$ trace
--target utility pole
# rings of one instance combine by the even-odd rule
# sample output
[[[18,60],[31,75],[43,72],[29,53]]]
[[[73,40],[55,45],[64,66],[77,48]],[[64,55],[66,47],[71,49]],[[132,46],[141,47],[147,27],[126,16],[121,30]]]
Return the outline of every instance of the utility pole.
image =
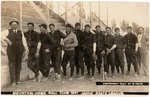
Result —
[[[23,23],[22,18],[22,1],[20,1],[20,28],[22,31],[22,21]]]
[[[100,14],[100,9],[101,11],[100,6],[100,1],[99,1],[98,5],[99,9],[98,7],[99,11],[98,10],[99,15],[99,26],[100,24],[100,19],[101,21]]]
[[[91,10],[92,12],[91,7],[91,1],[90,4],[90,24],[92,29],[92,13]]]
[[[107,3],[107,27],[108,25],[108,9],[109,11],[108,6],[108,0]]]

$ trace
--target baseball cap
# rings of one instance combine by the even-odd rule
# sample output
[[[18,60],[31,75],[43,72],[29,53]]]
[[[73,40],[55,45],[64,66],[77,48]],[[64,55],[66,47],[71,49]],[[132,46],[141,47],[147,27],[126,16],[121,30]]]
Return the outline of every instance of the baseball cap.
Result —
[[[66,24],[66,27],[68,27],[72,28],[71,24]]]
[[[41,26],[46,29],[47,29],[47,25],[46,24],[42,24],[38,26],[41,27]]]

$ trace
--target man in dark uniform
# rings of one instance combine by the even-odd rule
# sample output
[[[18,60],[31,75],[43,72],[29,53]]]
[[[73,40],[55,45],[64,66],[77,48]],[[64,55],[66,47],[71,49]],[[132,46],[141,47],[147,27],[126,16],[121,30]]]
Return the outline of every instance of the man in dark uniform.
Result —
[[[120,34],[120,29],[119,28],[115,28],[115,32],[116,44],[117,46],[115,50],[115,62],[118,74],[119,77],[120,69],[119,71],[120,67],[122,72],[122,77],[125,77],[124,72],[124,63],[125,65],[124,60],[124,54],[125,44],[125,40],[123,36],[121,35]]]
[[[130,27],[127,27],[127,32],[128,32],[124,37],[126,42],[126,46],[125,51],[127,62],[128,67],[128,71],[127,74],[131,73],[130,72],[131,63],[132,64],[133,64],[135,72],[134,76],[137,76],[138,70],[137,59],[135,58],[137,58],[138,44],[138,40],[136,35],[132,33],[132,27],[128,26]]]
[[[97,57],[96,66],[98,70],[99,75],[101,72],[102,56],[104,54],[105,50],[105,40],[104,42],[105,38],[105,37],[104,33],[105,34],[102,30],[101,32],[101,26],[98,25],[94,28],[96,28],[96,35],[95,33],[96,39],[96,53]]]
[[[96,50],[96,45],[95,36],[90,30],[90,25],[86,24],[85,26],[84,37],[84,41],[82,47],[84,51],[84,56],[85,64],[87,67],[88,76],[91,76],[90,79],[92,80],[96,77],[94,77],[95,70],[95,66],[93,58],[93,56],[97,55],[95,54]],[[90,70],[92,71],[92,77],[91,75]]]
[[[84,39],[84,33],[79,29],[81,29],[81,25],[78,21],[75,25],[75,33],[77,37],[78,43],[78,45],[75,49],[75,59],[76,71],[77,77],[80,81],[80,79],[84,79],[84,67],[83,56],[84,52],[82,48],[82,46]],[[79,78],[79,73],[81,69],[81,75]]]
[[[70,76],[69,80],[71,81],[73,78],[74,69],[75,63],[75,47],[78,46],[78,43],[76,35],[72,32],[72,26],[69,24],[67,24],[66,27],[66,37],[63,41],[64,47],[64,53],[62,62],[63,72],[64,76],[66,76],[66,67],[69,61],[70,65],[70,69],[71,68],[70,72]]]
[[[28,31],[24,33],[25,38],[26,36],[27,44],[29,49],[28,60],[28,68],[34,72],[35,76],[36,77],[32,80],[34,81],[38,81],[41,79],[38,80],[39,70],[39,56],[40,44],[41,44],[39,40],[39,33],[35,31],[34,30],[34,25],[35,24],[31,23],[26,24],[28,25]]]
[[[115,63],[115,50],[114,50],[116,47],[115,41],[115,37],[112,32],[110,27],[106,27],[105,30],[106,30],[105,43],[106,50],[107,60],[105,63],[106,68],[105,75],[106,80],[107,78],[107,74],[109,71],[109,66],[110,64],[111,68],[112,77],[114,77]]]
[[[21,65],[23,56],[28,53],[28,49],[27,47],[26,40],[22,31],[20,30],[18,30],[18,28],[19,22],[15,20],[16,21],[12,21],[9,23],[11,27],[11,29],[7,30],[3,38],[4,42],[5,40],[8,45],[7,51],[9,63],[10,76],[12,85],[15,86],[17,84],[18,84],[20,77]],[[23,53],[24,51],[24,55]]]
[[[49,36],[50,36],[48,32],[47,31],[47,25],[46,24],[42,24],[38,27],[40,27],[40,32],[41,30],[40,37],[41,44],[40,53],[40,71],[42,72],[43,76],[43,80],[41,81],[47,81],[48,79],[49,71],[51,66],[50,63],[51,49],[52,40],[51,39]]]
[[[55,30],[55,25],[53,24],[49,24],[50,34],[52,37],[54,41],[51,46],[52,46],[51,52],[52,52],[51,58],[52,64],[52,66],[54,66],[55,73],[56,79],[55,81],[60,81],[61,79],[60,71],[62,70],[60,70],[61,62],[61,57],[62,51],[62,47],[60,43],[61,43],[61,39],[66,37],[65,34],[64,34],[59,30]]]

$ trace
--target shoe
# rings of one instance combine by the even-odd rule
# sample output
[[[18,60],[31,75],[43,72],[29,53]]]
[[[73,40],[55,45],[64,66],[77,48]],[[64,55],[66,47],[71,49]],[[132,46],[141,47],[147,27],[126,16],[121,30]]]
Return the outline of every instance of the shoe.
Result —
[[[57,78],[58,77],[58,73],[55,73],[55,77]]]
[[[95,78],[93,75],[90,79],[90,80],[94,80]]]
[[[87,78],[90,78],[90,74],[87,74]]]
[[[75,78],[79,78],[79,74],[76,74]]]
[[[118,77],[121,75],[118,73],[115,75]]]
[[[84,78],[84,76],[80,76],[80,77],[76,79],[80,80],[83,80]]]
[[[72,81],[74,79],[71,77],[70,76],[69,81]]]
[[[113,72],[111,77],[114,78],[115,76]]]
[[[40,71],[39,74],[37,78],[37,82],[40,83],[42,79],[42,73]]]
[[[44,77],[42,80],[43,82],[48,81],[48,77]]]
[[[16,83],[12,83],[12,86],[16,86],[17,84]]]
[[[61,80],[61,75],[57,75],[57,77],[55,81],[56,82],[60,82]]]
[[[128,71],[126,75],[129,75],[130,73],[130,71]]]
[[[124,79],[126,77],[123,73],[122,76]]]
[[[108,73],[104,72],[104,80],[108,80],[107,74]]]
[[[36,77],[34,77],[33,80],[33,82],[37,82],[38,78]]]
[[[108,80],[108,77],[105,77],[105,80]]]
[[[41,82],[42,78],[42,76],[38,76],[37,81],[39,84]]]
[[[17,84],[20,84],[24,82],[18,81]]]
[[[57,79],[53,82],[60,82],[61,80],[62,79]]]
[[[137,73],[135,73],[134,76],[135,78],[137,75]]]

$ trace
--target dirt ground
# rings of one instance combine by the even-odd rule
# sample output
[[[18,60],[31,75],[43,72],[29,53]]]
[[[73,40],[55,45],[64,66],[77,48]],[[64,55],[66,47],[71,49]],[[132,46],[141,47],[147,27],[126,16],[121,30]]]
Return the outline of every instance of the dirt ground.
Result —
[[[60,82],[55,82],[53,81],[54,77],[54,72],[52,71],[49,76],[49,80],[45,82],[37,83],[32,81],[31,79],[23,82],[19,84],[16,86],[10,86],[3,88],[2,87],[2,91],[113,91],[130,92],[148,92],[148,85],[146,86],[125,86],[121,85],[115,86],[114,85],[112,86],[98,85],[97,87],[96,82],[129,82],[148,82],[149,80],[148,76],[140,75],[139,75],[136,77],[133,76],[133,66],[132,69],[131,74],[125,77],[126,78],[118,77],[117,76],[113,78],[111,77],[109,77],[109,79],[105,81],[102,80],[102,74],[98,75],[97,73],[97,69],[95,74],[96,76],[97,77],[93,80],[92,81],[90,80],[85,76],[85,79],[83,80],[78,80],[75,78],[74,77],[72,81],[67,80],[69,79],[67,78],[64,79]],[[69,72],[69,68],[68,67],[68,72]],[[68,74],[69,77],[69,73]]]

